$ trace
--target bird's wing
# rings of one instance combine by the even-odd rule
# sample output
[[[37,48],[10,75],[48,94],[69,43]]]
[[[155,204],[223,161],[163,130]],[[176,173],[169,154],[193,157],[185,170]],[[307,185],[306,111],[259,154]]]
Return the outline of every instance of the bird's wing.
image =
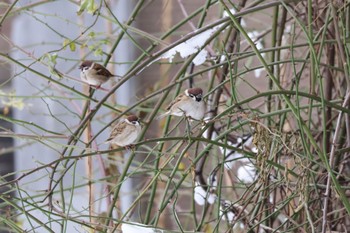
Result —
[[[119,135],[124,131],[127,126],[127,124],[124,120],[123,122],[119,123],[113,128],[111,133],[109,137],[106,141],[110,141],[114,139],[117,135]]]
[[[173,106],[177,103],[181,101],[185,96],[184,94],[181,94],[177,96],[169,105],[166,109],[167,111],[171,109],[172,107]]]
[[[97,63],[95,63],[94,66],[95,70],[96,68],[96,73],[99,75],[104,75],[102,76],[110,77],[115,76],[108,71],[110,70],[108,70],[104,67],[101,65]]]

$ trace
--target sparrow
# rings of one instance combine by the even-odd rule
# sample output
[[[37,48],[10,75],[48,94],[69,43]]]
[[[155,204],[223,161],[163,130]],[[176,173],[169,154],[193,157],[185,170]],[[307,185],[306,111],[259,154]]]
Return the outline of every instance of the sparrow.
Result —
[[[108,70],[103,66],[99,64],[89,60],[85,60],[87,61],[83,61],[79,67],[80,71],[81,69],[80,76],[81,80],[88,84],[97,88],[97,89],[104,83],[108,81],[110,77],[114,77],[117,75],[114,75]]]
[[[169,106],[166,108],[167,112],[166,112],[158,117],[158,119],[160,119],[166,116],[170,115],[177,116],[181,116],[185,115],[187,117],[191,119],[198,120],[202,120],[205,114],[206,110],[206,105],[202,98],[203,92],[201,88],[189,88],[184,91],[184,93],[177,96],[175,100],[171,102]]]
[[[131,144],[134,143],[139,136],[141,132],[141,128],[138,117],[134,115],[130,115],[125,119],[114,126],[109,137],[106,141],[106,143],[108,143],[119,146],[124,147],[128,149],[134,146]]]

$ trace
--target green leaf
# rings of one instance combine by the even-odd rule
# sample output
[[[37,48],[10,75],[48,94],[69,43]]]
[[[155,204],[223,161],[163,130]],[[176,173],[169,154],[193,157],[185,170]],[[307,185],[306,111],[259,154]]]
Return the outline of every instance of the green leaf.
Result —
[[[89,13],[91,14],[95,14],[95,13],[98,8],[97,7],[97,3],[96,5],[94,0],[84,0],[80,2],[82,3],[81,4],[79,9],[77,13],[79,15],[81,15],[85,10]]]
[[[1,100],[1,104],[8,107],[12,107],[17,109],[19,110],[23,110],[25,106],[25,103],[23,102],[23,98],[21,98],[17,97],[15,92],[6,93],[0,90],[0,96],[2,97]]]
[[[63,47],[66,47],[68,45],[70,49],[70,50],[74,52],[76,50],[76,46],[75,42],[72,41],[68,39],[65,39],[63,43]]]
[[[73,42],[72,42],[69,44],[70,50],[74,52],[76,49],[76,44]]]
[[[102,44],[108,44],[110,41],[107,39],[103,39],[99,42]]]
[[[88,37],[94,38],[95,36],[95,32],[92,31],[88,33]]]
[[[70,42],[70,40],[68,39],[64,39],[63,43],[63,47],[66,47]]]
[[[95,56],[102,56],[103,54],[103,52],[101,48],[99,48],[95,50],[94,53]]]
[[[48,58],[50,58],[50,62],[53,64],[57,64],[57,57],[58,57],[57,53],[49,54],[52,55]]]
[[[77,13],[79,15],[80,15],[84,12],[88,5],[89,0],[85,0],[81,1],[81,4],[79,9]]]
[[[94,1],[95,0],[89,0],[89,3],[87,9],[88,13],[93,14],[95,14],[96,10],[97,10],[97,6]]]

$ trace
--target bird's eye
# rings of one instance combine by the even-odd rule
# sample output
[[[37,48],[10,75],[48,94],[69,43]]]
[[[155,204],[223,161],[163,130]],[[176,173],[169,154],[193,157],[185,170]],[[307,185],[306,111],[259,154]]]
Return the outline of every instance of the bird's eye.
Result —
[[[188,95],[192,98],[195,96],[192,94]]]

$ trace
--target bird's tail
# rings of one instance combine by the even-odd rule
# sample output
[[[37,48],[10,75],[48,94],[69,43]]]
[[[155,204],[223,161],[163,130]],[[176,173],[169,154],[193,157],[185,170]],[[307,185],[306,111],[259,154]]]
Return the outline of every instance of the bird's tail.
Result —
[[[114,77],[118,79],[118,81],[123,78],[123,76],[114,74],[113,73],[111,77]]]
[[[169,115],[169,112],[166,112],[156,117],[156,120],[159,120]]]

